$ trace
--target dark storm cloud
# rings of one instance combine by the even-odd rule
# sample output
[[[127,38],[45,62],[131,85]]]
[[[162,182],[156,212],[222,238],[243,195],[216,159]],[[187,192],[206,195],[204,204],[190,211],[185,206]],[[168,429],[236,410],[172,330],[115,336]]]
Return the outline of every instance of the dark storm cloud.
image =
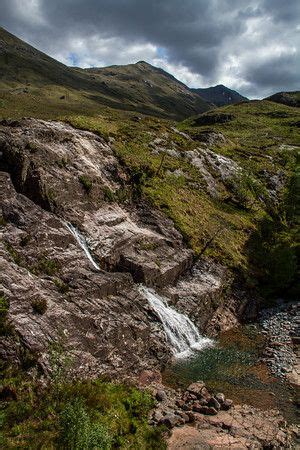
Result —
[[[67,63],[77,59],[81,65],[99,65],[125,63],[140,59],[145,59],[152,63],[160,65],[185,82],[195,85],[221,82],[251,95],[264,94],[277,90],[294,88],[300,71],[298,50],[300,29],[298,23],[300,2],[296,0],[285,2],[280,0],[128,0],[1,0],[1,24],[8,29],[42,50]]]

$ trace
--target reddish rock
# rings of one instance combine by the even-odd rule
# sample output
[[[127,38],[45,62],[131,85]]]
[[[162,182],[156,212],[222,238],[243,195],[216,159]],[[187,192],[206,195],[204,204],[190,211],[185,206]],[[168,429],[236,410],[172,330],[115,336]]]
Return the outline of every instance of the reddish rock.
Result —
[[[155,396],[158,401],[162,402],[166,400],[167,398],[166,392],[163,390],[161,389],[157,391]]]
[[[211,397],[207,403],[208,406],[211,407],[212,407],[218,411],[221,409],[221,405],[220,404],[216,399],[217,398]],[[224,402],[223,403],[224,405]]]
[[[233,401],[229,399],[226,399],[221,405],[221,409],[225,411],[228,411],[233,405]]]

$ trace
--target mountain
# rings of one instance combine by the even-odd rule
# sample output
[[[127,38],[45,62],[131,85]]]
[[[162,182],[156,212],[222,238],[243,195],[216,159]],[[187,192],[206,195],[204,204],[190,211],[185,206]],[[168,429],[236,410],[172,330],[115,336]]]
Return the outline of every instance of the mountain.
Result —
[[[161,449],[190,448],[210,448],[213,441],[228,449],[228,442],[240,447],[289,448],[297,420],[297,398],[288,381],[297,383],[297,359],[292,350],[299,340],[300,253],[299,248],[300,195],[300,109],[269,101],[248,101],[216,108],[175,123],[173,119],[200,105],[199,98],[169,74],[146,63],[100,69],[68,68],[5,32],[0,41],[0,261],[0,393],[1,407],[0,448],[100,449],[129,448]]]
[[[162,70],[143,62],[126,66],[117,66],[101,69],[93,69],[85,70],[68,67],[27,44],[0,27],[0,89],[2,101],[14,104],[15,111],[19,110],[21,115],[26,115],[27,105],[35,106],[37,112],[43,109],[47,111],[57,109],[62,113],[70,111],[79,112],[83,109],[96,113],[107,106],[121,110],[128,110],[173,119],[182,119],[192,115],[206,111],[213,107],[194,93],[186,86]]]
[[[300,107],[300,91],[293,91],[289,92],[281,92],[271,95],[265,99],[271,101],[294,107]]]
[[[248,99],[237,92],[228,88],[223,85],[217,85],[217,86],[206,88],[198,88],[191,90],[199,95],[205,100],[210,103],[212,103],[219,107],[222,106],[238,103],[244,101],[248,101]]]
[[[162,69],[155,67],[144,61],[140,61],[135,64],[120,66],[115,65],[110,67],[85,69],[83,72],[94,75],[95,79],[111,89],[115,93],[117,97],[125,95],[128,100],[135,103],[141,102],[145,105],[152,105],[163,109],[177,116],[190,116],[197,110],[203,112],[212,109],[213,105],[209,104],[190,90],[187,86]]]

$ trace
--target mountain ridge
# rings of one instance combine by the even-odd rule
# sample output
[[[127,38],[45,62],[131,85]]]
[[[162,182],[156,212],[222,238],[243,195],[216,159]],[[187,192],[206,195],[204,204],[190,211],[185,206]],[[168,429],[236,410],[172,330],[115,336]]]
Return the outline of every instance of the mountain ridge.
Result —
[[[112,78],[111,73],[116,68],[86,69],[68,67],[36,49],[0,27],[0,90],[4,93],[20,94],[19,101],[23,94],[30,94],[36,97],[43,98],[43,102],[59,104],[61,108],[72,106],[81,107],[97,112],[102,107],[110,107],[121,110],[127,110],[167,118],[178,120],[207,111],[213,107],[170,74],[149,64],[144,69],[144,79],[141,75],[141,65],[145,66],[145,62],[139,62],[138,65],[118,66],[119,77]],[[128,67],[132,70],[133,74],[127,73]],[[62,99],[67,105],[62,106]],[[132,79],[132,84],[128,83]]]
[[[206,88],[193,88],[192,91],[195,92],[207,101],[212,103],[219,107],[228,105],[238,103],[242,101],[248,101],[248,99],[236,91],[229,88],[221,84],[220,84]]]

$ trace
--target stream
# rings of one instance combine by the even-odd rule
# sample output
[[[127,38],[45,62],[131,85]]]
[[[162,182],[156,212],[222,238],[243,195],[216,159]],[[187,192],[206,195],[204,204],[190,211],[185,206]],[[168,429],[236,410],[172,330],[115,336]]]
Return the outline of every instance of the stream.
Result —
[[[260,360],[266,344],[265,336],[257,326],[253,325],[241,327],[221,334],[217,342],[201,335],[196,327],[190,319],[169,306],[166,299],[157,294],[155,290],[139,284],[138,290],[148,301],[161,323],[174,355],[173,359],[163,373],[163,380],[165,384],[175,388],[185,388],[192,382],[202,380],[213,392],[224,392],[225,396],[230,398],[237,404],[248,404],[263,410],[278,408],[289,423],[297,423],[299,419],[299,414],[296,403],[296,394],[294,388],[279,378],[272,376],[267,366]],[[65,225],[75,238],[95,270],[101,270],[97,262],[92,255],[85,237],[71,223],[65,223]]]
[[[208,388],[215,392],[224,392],[225,396],[231,398],[235,404],[247,404],[265,410],[278,409],[289,423],[299,423],[299,410],[297,406],[297,390],[285,381],[272,375],[267,365],[261,362],[261,358],[265,344],[265,337],[257,325],[247,325],[222,333],[215,346],[205,348],[200,352],[195,352],[190,357],[183,359],[176,359],[163,371],[163,383],[171,387],[185,389],[191,382],[203,380]]]

